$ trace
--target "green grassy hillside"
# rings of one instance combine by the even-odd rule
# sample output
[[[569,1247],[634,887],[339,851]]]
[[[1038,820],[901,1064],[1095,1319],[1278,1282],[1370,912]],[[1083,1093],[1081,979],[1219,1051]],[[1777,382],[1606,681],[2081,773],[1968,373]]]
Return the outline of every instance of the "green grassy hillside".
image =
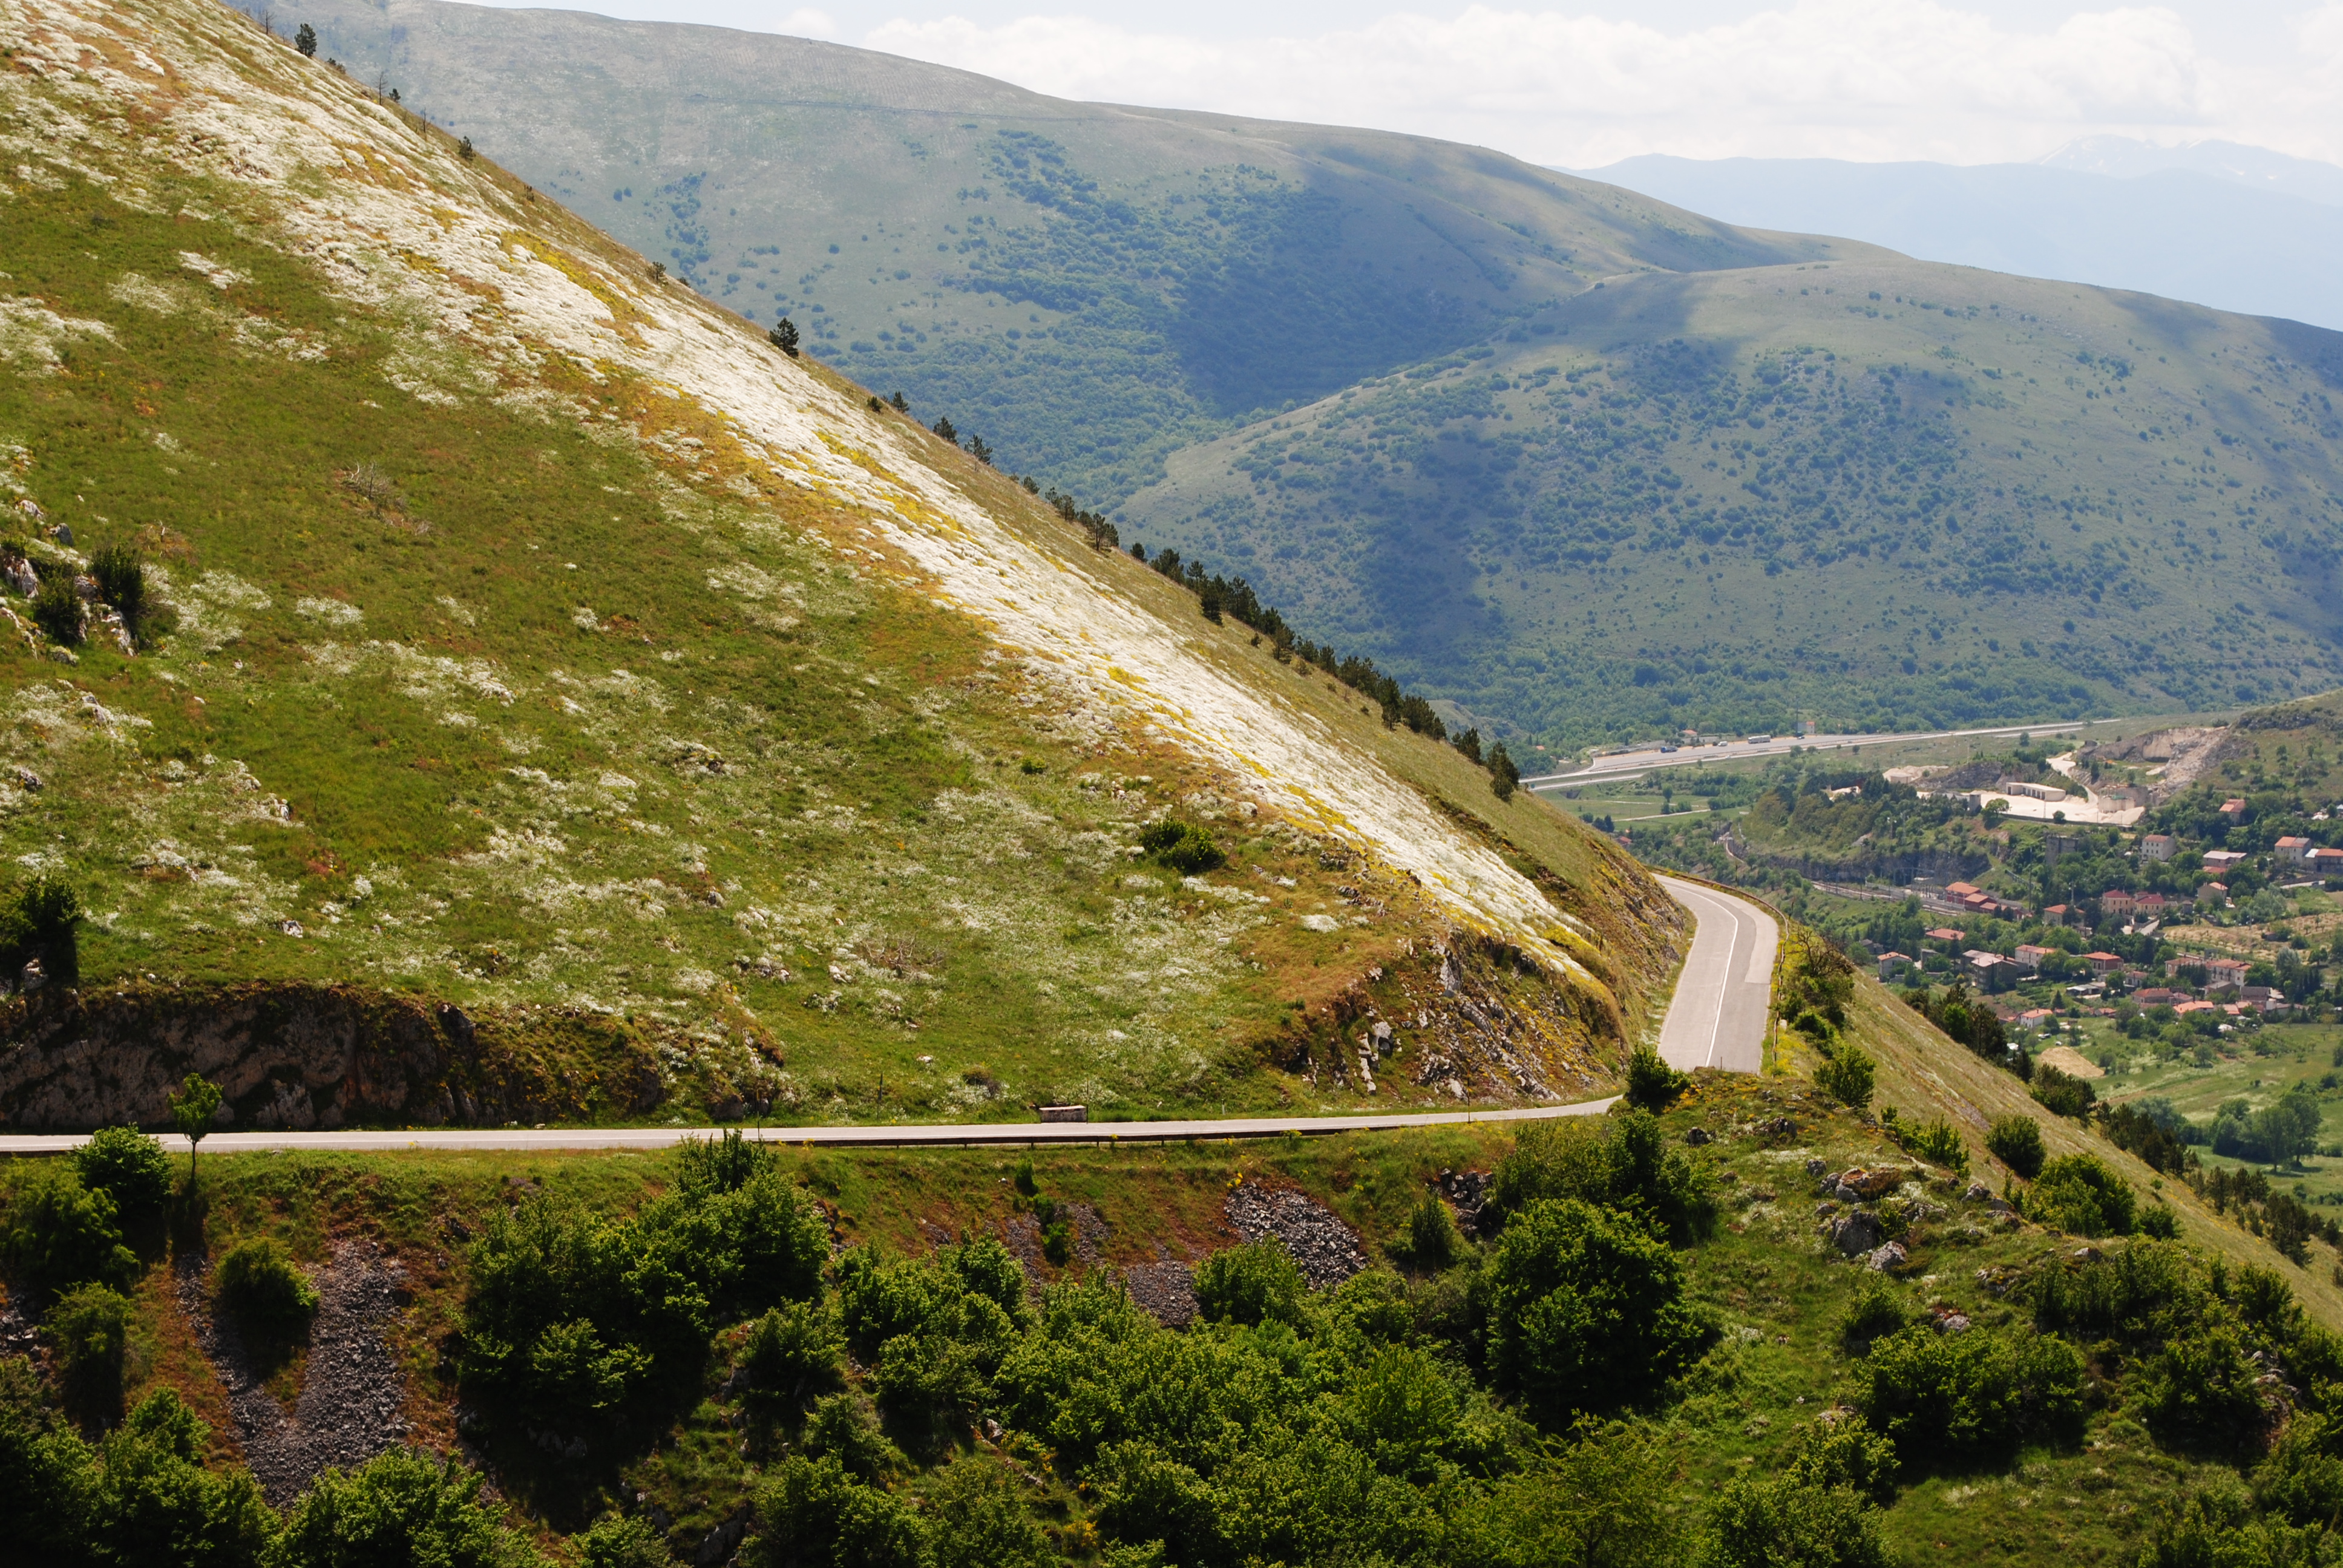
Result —
[[[1856,260],[1819,266],[1620,280],[1537,318],[1537,330],[1365,385],[1178,456],[1168,478],[1122,511],[1126,530],[1242,571],[1291,614],[1476,712],[1565,743],[1675,729],[1779,728],[1804,715],[1831,729],[1900,729],[2081,713],[2209,708],[2319,689],[2340,678],[2334,575],[2343,528],[2343,429],[2332,400],[2343,375],[2343,337],[2118,293],[1897,260]]]
[[[0,217],[11,295],[0,304],[1,555],[52,598],[8,598],[0,839],[15,869],[9,911],[39,877],[78,899],[78,940],[58,944],[17,920],[0,933],[9,980],[36,954],[57,984],[9,1000],[0,1105],[16,1123],[160,1119],[162,1088],[193,1067],[222,1079],[246,1120],[524,1121],[764,1112],[786,1120],[1022,1118],[1038,1101],[1086,1100],[1105,1115],[1365,1101],[1356,1040],[1375,1019],[1424,1013],[1450,953],[1536,1037],[1527,1078],[1460,1013],[1425,1023],[1381,1076],[1382,1099],[1573,1092],[1610,1080],[1674,958],[1682,917],[1630,861],[1524,796],[1503,803],[1454,751],[1380,724],[1350,691],[1200,616],[1195,597],[1124,557],[1099,553],[1018,486],[685,291],[521,183],[219,8],[154,6],[120,35],[78,12],[14,35],[1,85],[15,174]],[[135,653],[74,597],[117,548],[144,552],[146,608]],[[1164,818],[1198,827],[1225,864],[1149,856],[1140,830]],[[1599,948],[1600,977],[1545,939],[1572,922]],[[53,150],[69,126],[128,116],[67,161]],[[56,65],[87,49],[110,63],[77,77]]]
[[[1410,136],[1065,102],[970,74],[838,45],[735,31],[413,0],[317,0],[297,10],[363,81],[384,72],[415,106],[737,311],[768,324],[786,309],[826,363],[990,441],[1010,471],[1037,474],[1094,504],[1116,501],[1156,477],[1169,451],[1366,377],[1453,349],[1606,275],[1854,254],[1862,247],[1739,232],[1646,199],[1477,150]]]

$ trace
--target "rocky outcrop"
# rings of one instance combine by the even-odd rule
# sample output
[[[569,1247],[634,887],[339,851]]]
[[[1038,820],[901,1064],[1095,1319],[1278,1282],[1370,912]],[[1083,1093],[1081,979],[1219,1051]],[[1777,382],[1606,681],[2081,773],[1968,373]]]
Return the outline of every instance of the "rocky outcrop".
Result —
[[[495,1125],[580,1118],[604,1107],[639,1114],[660,1102],[660,1079],[648,1042],[629,1022],[585,1013],[472,1018],[455,1006],[352,987],[252,984],[216,987],[148,986],[74,991],[55,989],[12,1000],[0,1012],[0,1121],[11,1129],[75,1131],[110,1124],[167,1125],[169,1094],[194,1072],[219,1084],[226,1097],[216,1122],[224,1129],[332,1129],[350,1125]]]

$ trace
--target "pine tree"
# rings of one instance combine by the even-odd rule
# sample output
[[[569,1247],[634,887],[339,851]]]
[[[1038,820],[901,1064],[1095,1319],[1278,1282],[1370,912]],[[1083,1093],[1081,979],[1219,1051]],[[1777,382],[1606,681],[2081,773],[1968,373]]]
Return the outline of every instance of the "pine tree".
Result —
[[[472,160],[476,155],[474,145],[468,136],[459,140],[457,150],[460,158],[468,162]]]
[[[1502,801],[1510,799],[1518,783],[1519,772],[1501,741],[1490,749],[1487,758],[1487,765],[1491,773],[1493,793]]]
[[[1483,761],[1481,738],[1476,726],[1468,729],[1456,738],[1455,748],[1464,756],[1477,765]]]
[[[305,57],[314,58],[318,47],[317,36],[311,24],[304,22],[297,30],[295,40],[295,47]]]
[[[799,331],[788,317],[782,317],[769,336],[770,342],[787,356],[793,358],[799,357]],[[873,407],[877,407],[877,398],[871,398]]]
[[[934,434],[946,441],[957,444],[958,438],[958,432],[948,417],[940,417],[931,427]]]
[[[888,399],[889,405],[900,413],[908,413],[908,403],[903,393],[898,390]]]
[[[970,434],[966,442],[966,449],[980,463],[990,466],[993,455],[992,448],[978,435]]]

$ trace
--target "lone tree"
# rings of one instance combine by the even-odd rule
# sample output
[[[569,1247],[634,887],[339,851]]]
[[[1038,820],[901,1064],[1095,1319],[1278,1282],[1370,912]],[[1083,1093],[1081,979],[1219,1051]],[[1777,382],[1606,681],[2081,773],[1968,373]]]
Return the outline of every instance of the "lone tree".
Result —
[[[947,441],[957,444],[958,433],[948,416],[939,417],[931,427],[934,434]]]
[[[799,357],[799,331],[789,318],[783,316],[769,335],[770,342],[787,356],[793,358]],[[878,405],[875,397],[870,400],[874,407]]]
[[[900,390],[897,390],[887,400],[888,404],[899,413],[908,413],[909,406],[904,395]]]
[[[470,138],[467,136],[459,140],[457,149],[459,157],[468,162],[472,160],[476,155],[476,150]]]
[[[1492,790],[1501,801],[1509,800],[1519,784],[1519,771],[1501,741],[1487,751],[1486,764],[1492,776]]]
[[[318,47],[318,39],[312,25],[304,21],[297,30],[295,39],[295,47],[305,57],[315,57]]]
[[[196,1074],[190,1072],[180,1091],[170,1096],[169,1106],[176,1129],[190,1142],[190,1181],[195,1181],[196,1146],[211,1129],[212,1119],[223,1100],[220,1088]]]

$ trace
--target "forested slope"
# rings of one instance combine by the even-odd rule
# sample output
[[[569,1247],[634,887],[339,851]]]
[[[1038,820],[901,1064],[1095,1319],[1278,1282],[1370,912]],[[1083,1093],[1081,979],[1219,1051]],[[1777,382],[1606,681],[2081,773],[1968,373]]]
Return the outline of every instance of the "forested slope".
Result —
[[[1178,456],[1166,480],[1123,508],[1127,530],[1244,571],[1268,598],[1469,709],[1568,742],[1677,728],[1777,728],[1805,715],[1831,729],[1895,729],[2114,710],[2186,711],[2320,689],[2338,678],[2336,576],[2343,536],[2343,336],[2129,295],[1906,261],[1861,259],[1833,264],[1613,281],[1474,350],[1388,377]]]

